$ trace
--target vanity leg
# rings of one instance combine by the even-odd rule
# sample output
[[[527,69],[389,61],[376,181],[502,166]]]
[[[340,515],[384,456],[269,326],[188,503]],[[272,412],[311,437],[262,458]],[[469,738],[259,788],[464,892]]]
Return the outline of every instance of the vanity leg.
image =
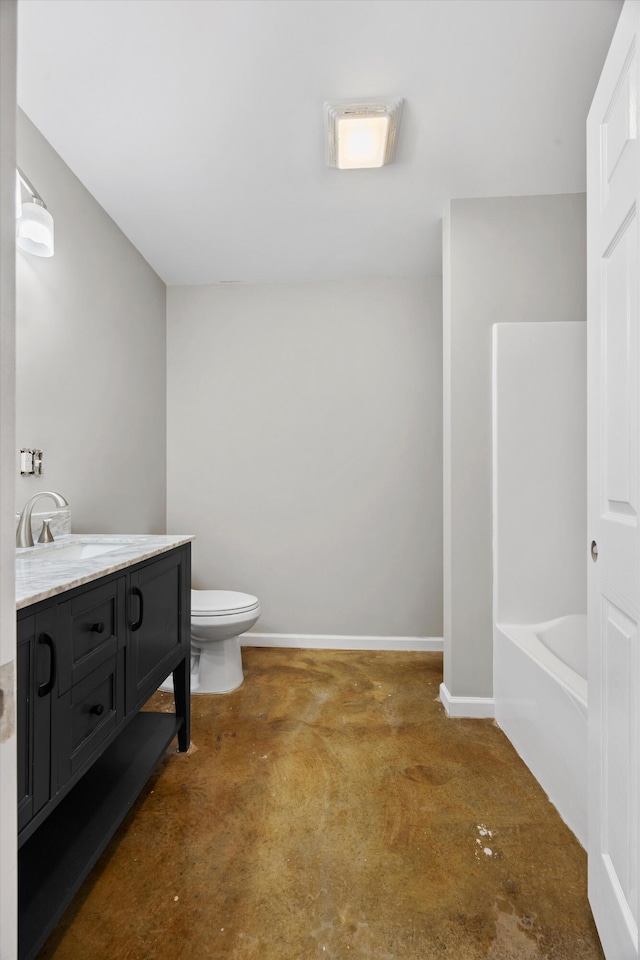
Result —
[[[176,716],[183,719],[183,724],[178,733],[178,746],[179,752],[186,752],[190,744],[190,657],[188,656],[174,669],[173,674],[174,695]]]

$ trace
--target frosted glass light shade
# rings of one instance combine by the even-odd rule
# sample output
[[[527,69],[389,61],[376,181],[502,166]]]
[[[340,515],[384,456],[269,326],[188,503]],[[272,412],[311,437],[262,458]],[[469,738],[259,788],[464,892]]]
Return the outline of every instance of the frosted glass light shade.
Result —
[[[339,169],[372,168],[381,167],[385,162],[385,153],[389,122],[389,118],[385,116],[367,116],[358,118],[344,117],[338,119],[338,164]]]
[[[327,123],[327,161],[329,165],[344,169],[377,168],[391,162],[395,154],[399,123],[403,100],[391,101],[356,101],[324,104]]]
[[[19,247],[32,254],[43,257],[52,257],[54,252],[54,225],[52,216],[43,204],[33,200],[22,205],[22,214],[17,223],[17,243]]]

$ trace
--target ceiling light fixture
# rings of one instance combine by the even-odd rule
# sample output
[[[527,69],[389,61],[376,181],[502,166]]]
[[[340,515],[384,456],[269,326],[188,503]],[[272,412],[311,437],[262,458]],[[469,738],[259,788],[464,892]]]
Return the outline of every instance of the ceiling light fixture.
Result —
[[[327,161],[329,165],[344,169],[377,168],[389,163],[394,159],[403,100],[371,100],[325,103],[325,114],[327,122]]]
[[[26,189],[30,196],[29,200],[21,204],[21,214],[17,220],[16,242],[19,247],[29,253],[43,257],[52,257],[54,252],[54,221],[41,196],[18,167],[17,173],[19,181]]]

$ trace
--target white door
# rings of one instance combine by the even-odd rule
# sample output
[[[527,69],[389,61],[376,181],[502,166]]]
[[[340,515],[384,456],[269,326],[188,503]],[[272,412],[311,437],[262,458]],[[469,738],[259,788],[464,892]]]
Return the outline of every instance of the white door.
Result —
[[[589,897],[607,960],[638,958],[639,889],[639,724],[640,668],[638,626],[640,619],[640,432],[639,255],[640,157],[638,143],[638,46],[640,42],[640,0],[626,0],[590,111],[587,125],[588,255],[588,537],[589,721]]]

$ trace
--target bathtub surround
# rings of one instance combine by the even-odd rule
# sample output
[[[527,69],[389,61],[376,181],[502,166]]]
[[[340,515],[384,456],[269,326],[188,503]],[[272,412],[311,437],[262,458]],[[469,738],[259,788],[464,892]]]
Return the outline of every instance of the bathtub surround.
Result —
[[[339,960],[392,957],[407,960],[543,960],[603,960],[586,897],[586,855],[502,733],[491,721],[449,721],[435,698],[441,677],[441,655],[246,649],[244,685],[226,698],[201,698],[193,708],[192,753],[168,756],[161,774],[150,784],[90,877],[81,902],[65,916],[44,949],[41,960],[123,960],[130,957],[206,960],[296,960],[325,957]],[[167,710],[172,697],[158,694]]]
[[[443,227],[444,381],[444,683],[453,704],[464,712],[464,699],[483,700],[493,710],[493,638],[491,549],[492,535],[491,388],[491,327],[496,322],[579,321],[586,320],[585,197],[580,194],[568,195],[452,200],[445,211]]]
[[[548,623],[527,625],[496,623],[494,635],[496,705],[496,720],[581,844],[586,849],[588,836],[587,685],[585,676],[577,673],[544,642],[545,634],[561,648],[566,646],[571,632],[579,633],[582,646],[586,651],[586,615],[571,615]]]
[[[439,638],[442,632],[441,303],[440,279],[380,279],[292,284],[243,284],[168,288],[168,530],[194,529],[194,588],[246,591],[261,598],[260,632],[288,640],[301,635],[363,638]]]
[[[494,678],[496,719],[582,844],[587,843],[587,758],[586,583],[585,560],[586,532],[586,323],[495,324],[493,334],[493,486]]]
[[[36,183],[55,219],[56,253],[48,260],[17,251],[17,321],[16,446],[11,459],[17,466],[19,446],[36,446],[44,451],[45,474],[41,477],[17,477],[15,510],[21,510],[25,501],[39,490],[62,490],[72,509],[74,532],[163,533],[165,529],[166,373],[165,285],[29,120],[20,110],[18,114],[18,161],[25,174]]]

